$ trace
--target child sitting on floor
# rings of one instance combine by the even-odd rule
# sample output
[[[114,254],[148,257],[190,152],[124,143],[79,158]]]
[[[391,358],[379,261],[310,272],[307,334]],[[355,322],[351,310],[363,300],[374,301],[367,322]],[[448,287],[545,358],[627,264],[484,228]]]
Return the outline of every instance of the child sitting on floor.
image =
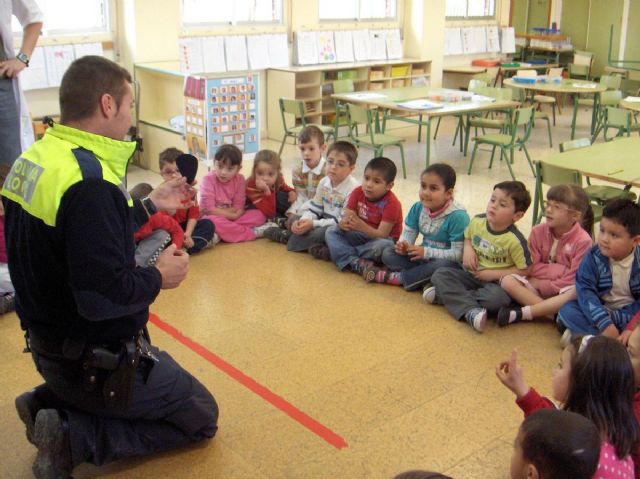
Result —
[[[522,308],[501,308],[498,313],[498,326],[504,326],[522,320],[530,320],[536,317],[554,316],[565,303],[576,298],[575,289],[575,276],[583,257],[592,246],[591,231],[593,227],[593,213],[589,199],[583,189],[578,185],[557,185],[548,189],[545,210],[546,222],[535,226],[529,235],[529,247],[533,263],[528,277],[509,275],[502,279],[501,286],[513,299],[523,306]]]
[[[325,177],[325,160],[324,155],[327,148],[325,143],[324,134],[318,127],[311,125],[303,128],[298,135],[298,147],[302,160],[292,171],[292,183],[297,195],[295,202],[290,206],[286,213],[286,222],[281,226],[265,229],[265,237],[271,240],[286,244],[292,234],[291,227],[292,223],[300,218],[303,212],[308,208],[310,200],[314,198],[320,181]]]
[[[366,281],[399,285],[410,291],[422,288],[430,279],[434,271],[442,266],[458,267],[462,260],[464,236],[464,231],[470,220],[464,208],[453,200],[453,191],[456,180],[455,170],[447,164],[435,163],[421,173],[419,196],[420,200],[414,204],[405,219],[404,229],[399,241],[394,245],[387,245],[382,252],[381,261],[388,269],[375,266],[365,269],[363,276]],[[415,245],[418,234],[422,234],[422,245]]]
[[[591,479],[597,470],[600,453],[600,438],[598,430],[593,422],[577,413],[553,409],[542,409],[526,417],[520,427],[515,441],[510,470],[510,479]]]
[[[246,189],[247,203],[247,210],[254,209],[262,213],[267,223],[263,223],[259,228],[255,228],[256,237],[262,237],[267,229],[276,226],[272,221],[281,218],[286,218],[286,213],[292,204],[296,201],[297,195],[294,189],[285,183],[281,169],[281,160],[277,153],[271,150],[262,150],[255,154],[252,176],[247,181]]]
[[[246,197],[246,185],[244,177],[239,173],[242,166],[242,153],[237,146],[230,144],[223,144],[217,150],[214,156],[214,169],[206,175],[202,180],[200,191],[201,208],[204,215],[214,223],[216,233],[222,241],[233,243],[256,240],[254,228],[265,223],[266,219],[261,211],[254,209],[245,209]]]
[[[499,282],[504,276],[515,273],[526,275],[531,262],[526,240],[514,224],[523,216],[530,204],[531,198],[523,183],[516,181],[505,181],[495,185],[485,213],[474,217],[465,231],[463,258],[464,269],[445,267],[439,268],[432,276],[431,281],[433,285],[425,287],[423,297],[426,302],[443,304],[452,316],[459,320],[464,320],[479,333],[485,329],[488,312],[495,314],[502,307],[508,306],[512,300],[500,286]]]
[[[206,218],[200,218],[200,209],[197,203],[189,208],[178,209],[173,212],[162,212],[165,214],[172,216],[182,228],[184,232],[184,247],[189,255],[195,254],[207,247],[212,246],[219,241],[219,237],[214,236],[215,227],[212,221]],[[183,176],[178,167],[176,161],[178,157],[184,154],[182,151],[176,148],[167,148],[159,154],[159,163],[160,173],[164,181]]]
[[[578,269],[576,276],[577,299],[566,303],[559,311],[557,319],[559,328],[566,328],[563,335],[563,340],[568,342],[571,334],[602,334],[612,337],[618,337],[636,312],[640,310],[640,230],[640,206],[628,199],[619,199],[610,202],[604,207],[596,245],[585,255]]]
[[[300,218],[295,220],[291,226],[292,234],[288,241],[288,250],[296,252],[307,251],[316,258],[328,260],[329,254],[325,239],[326,230],[331,226],[337,224],[340,219],[343,208],[351,192],[360,184],[351,174],[355,168],[358,152],[355,146],[346,141],[337,141],[329,147],[326,163],[326,176],[320,180],[314,197],[308,204],[308,208],[302,214]]]
[[[563,404],[562,409],[583,415],[594,423],[600,434],[601,448],[597,473],[594,477],[608,479],[620,478],[625,474],[630,478],[634,477],[634,467],[631,455],[637,449],[640,431],[633,409],[635,386],[634,373],[630,359],[623,345],[615,339],[602,336],[585,336],[576,338],[563,350],[558,368],[554,370],[552,384],[553,398]],[[540,396],[535,390],[526,385],[521,368],[517,362],[517,351],[513,350],[511,358],[496,366],[496,374],[499,380],[516,395],[516,402],[527,416],[541,409],[556,408],[549,399]]]
[[[331,258],[341,271],[348,269],[361,275],[365,268],[374,264],[372,260],[379,257],[384,247],[397,241],[402,231],[402,205],[392,191],[397,169],[393,161],[384,157],[378,157],[369,161],[365,168],[362,186],[356,187],[350,195],[339,224],[332,226],[327,230],[325,239],[329,249]]]

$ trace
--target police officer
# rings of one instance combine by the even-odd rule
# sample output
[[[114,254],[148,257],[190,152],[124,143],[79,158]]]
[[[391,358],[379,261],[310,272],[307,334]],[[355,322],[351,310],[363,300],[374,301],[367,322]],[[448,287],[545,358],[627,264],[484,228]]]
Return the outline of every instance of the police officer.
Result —
[[[136,268],[134,258],[133,223],[141,224],[157,209],[173,209],[194,197],[184,178],[162,184],[145,200],[132,202],[122,183],[136,143],[122,141],[131,124],[132,94],[130,73],[113,62],[98,56],[86,56],[75,61],[65,73],[60,88],[61,120],[15,162],[2,190],[6,213],[6,233],[10,271],[16,291],[16,309],[37,369],[46,383],[16,398],[18,414],[26,426],[28,439],[39,449],[32,469],[37,478],[69,478],[74,467],[84,461],[99,465],[127,457],[156,453],[213,437],[217,429],[218,407],[212,395],[166,353],[150,345],[144,333],[149,307],[161,290],[177,287],[187,274],[188,256],[172,245],[163,252],[154,267]]]

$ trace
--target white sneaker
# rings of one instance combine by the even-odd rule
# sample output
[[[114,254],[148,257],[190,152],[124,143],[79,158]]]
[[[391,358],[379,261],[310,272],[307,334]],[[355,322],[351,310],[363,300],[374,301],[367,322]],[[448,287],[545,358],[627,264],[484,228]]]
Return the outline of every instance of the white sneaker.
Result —
[[[567,347],[571,342],[572,338],[571,331],[567,328],[563,333],[560,342],[561,346],[563,349]]]
[[[221,241],[221,239],[217,233],[214,233],[214,234],[211,240],[208,242],[206,247],[207,249],[212,248]]]
[[[482,333],[486,326],[487,317],[487,313],[486,309],[482,308],[474,308],[469,311],[465,314],[465,318],[468,323],[478,332]]]
[[[278,227],[277,224],[271,221],[268,221],[262,225],[254,227],[252,229],[257,239],[258,238],[263,238],[264,236],[264,232],[268,229],[272,227]]]
[[[424,302],[428,304],[434,304],[434,303],[436,299],[436,290],[435,286],[431,285],[427,285],[423,290],[423,292],[422,297]]]

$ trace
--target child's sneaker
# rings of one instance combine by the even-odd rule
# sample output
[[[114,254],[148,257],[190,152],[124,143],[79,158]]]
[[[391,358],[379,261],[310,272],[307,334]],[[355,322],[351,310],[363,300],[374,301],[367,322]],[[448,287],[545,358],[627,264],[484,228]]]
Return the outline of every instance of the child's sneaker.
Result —
[[[383,268],[376,266],[372,265],[364,269],[362,275],[364,280],[368,283],[374,282],[383,283],[385,282],[385,278],[388,271]]]
[[[566,348],[570,343],[571,345],[572,336],[571,332],[567,327],[563,333],[561,337],[560,343],[562,348]]]
[[[15,293],[6,293],[0,297],[0,314],[4,314],[15,310]]]
[[[478,332],[482,333],[485,329],[487,318],[487,313],[486,309],[482,308],[473,308],[466,313],[464,317],[467,322]]]
[[[349,264],[351,271],[357,274],[363,274],[364,270],[367,268],[374,266],[374,262],[368,259],[358,258]]]
[[[434,304],[436,300],[436,287],[431,284],[432,283],[428,283],[424,286],[422,296],[424,302],[428,304]]]
[[[214,233],[213,237],[212,238],[207,244],[205,247],[206,248],[212,248],[221,241],[221,239],[217,233]]]
[[[256,237],[256,239],[265,237],[264,236],[264,234],[266,230],[273,227],[277,227],[277,226],[274,222],[268,221],[262,225],[254,227],[252,229]]]
[[[284,244],[287,244],[290,237],[292,233],[289,231],[280,227],[271,227],[264,231],[264,236],[272,241]]]
[[[499,309],[497,316],[497,322],[499,327],[504,327],[508,325],[522,320],[522,308],[518,307],[511,309],[507,307],[503,307]]]
[[[326,261],[330,261],[331,259],[330,255],[330,251],[327,245],[321,243],[317,243],[309,247],[308,251],[314,258]]]
[[[274,219],[274,222],[279,228],[286,229],[286,225],[288,218],[284,217],[279,217]]]

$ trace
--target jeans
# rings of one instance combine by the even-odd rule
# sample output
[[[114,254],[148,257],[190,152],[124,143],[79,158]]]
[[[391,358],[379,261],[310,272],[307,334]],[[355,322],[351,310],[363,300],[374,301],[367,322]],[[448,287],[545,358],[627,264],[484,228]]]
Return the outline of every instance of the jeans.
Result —
[[[303,235],[292,234],[288,242],[287,247],[288,251],[299,252],[307,251],[313,244],[325,244],[325,235],[329,226],[321,227],[315,228]]]
[[[17,106],[13,87],[13,83],[11,79],[0,78],[0,163],[12,165],[21,153],[20,130],[20,122],[18,106]]]
[[[383,250],[381,261],[385,265],[392,271],[400,271],[402,276],[403,286],[406,291],[412,291],[420,289],[427,283],[430,282],[432,276],[436,270],[442,267],[461,269],[461,265],[455,261],[444,259],[425,259],[417,261],[411,261],[408,256],[396,254],[394,246],[388,246]]]
[[[385,247],[394,243],[392,238],[371,238],[363,233],[351,231],[342,231],[339,226],[335,225],[330,227],[326,232],[325,236],[325,240],[329,248],[332,260],[338,267],[342,271],[352,262],[360,258],[365,259],[376,260],[380,258]]]
[[[192,234],[192,238],[194,242],[194,246],[187,249],[187,253],[190,255],[197,253],[207,246],[212,239],[215,231],[215,226],[213,222],[206,218],[198,219]],[[184,230],[186,226],[186,221],[182,226]]]
[[[572,300],[563,305],[558,314],[557,318],[557,322],[561,325],[570,330],[572,334],[585,334],[597,335],[601,333],[593,321],[589,316],[585,315],[577,300]],[[617,316],[612,314],[613,323],[619,331],[623,331],[628,324],[621,321],[616,322]]]

